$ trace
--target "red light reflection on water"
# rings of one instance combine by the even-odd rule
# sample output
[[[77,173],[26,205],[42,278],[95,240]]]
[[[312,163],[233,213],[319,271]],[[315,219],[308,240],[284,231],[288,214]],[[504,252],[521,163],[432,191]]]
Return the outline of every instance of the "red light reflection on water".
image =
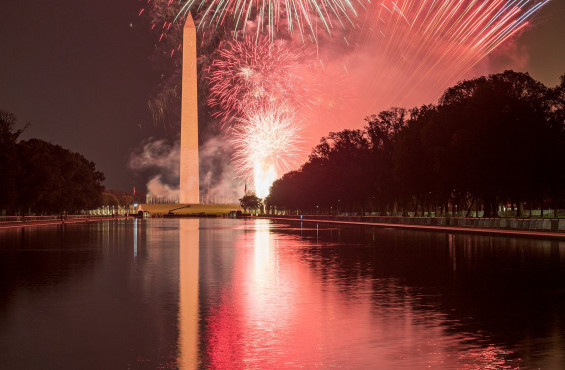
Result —
[[[432,310],[423,311],[414,307],[414,293],[393,279],[374,280],[361,278],[345,284],[332,266],[324,266],[324,271],[313,268],[299,253],[299,248],[304,248],[304,241],[280,234],[271,234],[268,223],[259,222],[255,232],[242,234],[237,241],[231,285],[225,287],[217,304],[206,317],[207,325],[204,342],[211,368],[276,368],[302,366],[306,367],[389,368],[439,367],[460,368],[513,368],[519,365],[507,359],[510,354],[493,345],[483,348],[470,346],[466,339],[472,339],[472,335],[448,334],[445,329],[448,324],[443,313]]]

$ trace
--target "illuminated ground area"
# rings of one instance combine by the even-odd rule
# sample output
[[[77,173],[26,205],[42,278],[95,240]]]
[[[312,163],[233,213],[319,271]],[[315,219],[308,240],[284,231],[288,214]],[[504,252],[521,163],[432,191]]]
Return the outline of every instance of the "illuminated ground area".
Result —
[[[227,214],[232,211],[236,211],[240,208],[238,204],[190,204],[190,206],[186,208],[179,208],[188,205],[184,204],[140,204],[141,208],[145,211],[149,212],[151,216],[166,215],[171,211],[177,215],[194,215],[203,213],[207,215],[218,215],[218,216]]]

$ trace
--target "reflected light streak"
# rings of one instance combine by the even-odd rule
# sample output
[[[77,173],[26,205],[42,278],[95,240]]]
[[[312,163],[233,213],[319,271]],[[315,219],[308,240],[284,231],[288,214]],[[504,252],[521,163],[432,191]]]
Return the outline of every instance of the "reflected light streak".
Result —
[[[199,363],[198,351],[199,335],[198,323],[199,319],[198,297],[199,269],[199,219],[179,219],[179,311],[178,320],[179,324],[178,355],[177,362],[180,369],[198,368]]]
[[[378,368],[448,367],[471,366],[466,368],[500,368],[501,364],[514,368],[508,361],[512,353],[494,345],[484,348],[461,344],[473,338],[473,334],[463,335],[446,333],[446,317],[442,312],[422,307],[417,292],[405,287],[399,280],[388,278],[372,278],[368,275],[349,278],[343,276],[337,261],[307,260],[304,248],[310,248],[298,237],[273,233],[268,220],[256,220],[234,243],[233,268],[229,283],[220,289],[220,293],[205,319],[207,325],[203,338],[211,368],[244,368],[319,367]],[[452,349],[454,345],[462,348],[454,357]]]
[[[133,227],[134,231],[134,260],[137,259],[137,242],[138,226],[137,224],[138,220],[136,219],[135,218]]]

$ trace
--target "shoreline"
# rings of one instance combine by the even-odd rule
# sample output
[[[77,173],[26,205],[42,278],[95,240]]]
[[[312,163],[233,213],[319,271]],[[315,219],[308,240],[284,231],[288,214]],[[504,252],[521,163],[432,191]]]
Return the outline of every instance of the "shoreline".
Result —
[[[560,239],[565,240],[565,232],[553,231],[527,230],[521,230],[497,228],[466,227],[458,226],[430,225],[390,223],[364,221],[350,221],[334,219],[328,220],[329,219],[304,218],[271,216],[262,215],[250,218],[258,218],[287,221],[317,223],[338,224],[356,226],[370,226],[382,228],[391,228],[418,231],[434,231],[452,233],[465,233],[485,235],[512,236],[535,238]],[[307,216],[311,218],[316,216]]]
[[[94,222],[105,220],[116,220],[132,218],[132,216],[122,216],[108,217],[104,216],[102,217],[86,217],[82,218],[58,219],[39,220],[21,221],[12,221],[0,222],[0,230],[6,229],[21,228],[39,226],[46,226],[59,225]]]
[[[457,226],[435,225],[409,224],[386,222],[377,222],[353,220],[350,221],[341,219],[323,219],[323,217],[309,216],[302,218],[294,216],[275,216],[261,215],[259,216],[244,216],[244,218],[253,219],[267,219],[283,221],[333,224],[337,224],[355,226],[369,226],[381,228],[391,228],[403,230],[440,232],[455,233],[463,233],[485,235],[512,236],[534,238],[565,239],[565,231],[522,230],[503,228],[487,228],[471,226]],[[7,229],[22,228],[38,226],[46,226],[85,223],[108,220],[118,220],[135,218],[131,216],[99,217],[92,217],[64,219],[58,219],[5,222],[0,222],[0,230]]]

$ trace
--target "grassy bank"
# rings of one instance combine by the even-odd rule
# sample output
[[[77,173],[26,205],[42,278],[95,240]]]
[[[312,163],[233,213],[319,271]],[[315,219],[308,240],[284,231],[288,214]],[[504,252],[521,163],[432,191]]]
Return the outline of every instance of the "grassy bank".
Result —
[[[189,207],[183,208],[179,208],[187,205],[179,204],[140,204],[141,209],[150,213],[150,216],[155,216],[166,215],[171,211],[176,215],[192,215],[201,214],[221,216],[227,214],[232,211],[236,211],[240,208],[238,204],[190,204]]]

